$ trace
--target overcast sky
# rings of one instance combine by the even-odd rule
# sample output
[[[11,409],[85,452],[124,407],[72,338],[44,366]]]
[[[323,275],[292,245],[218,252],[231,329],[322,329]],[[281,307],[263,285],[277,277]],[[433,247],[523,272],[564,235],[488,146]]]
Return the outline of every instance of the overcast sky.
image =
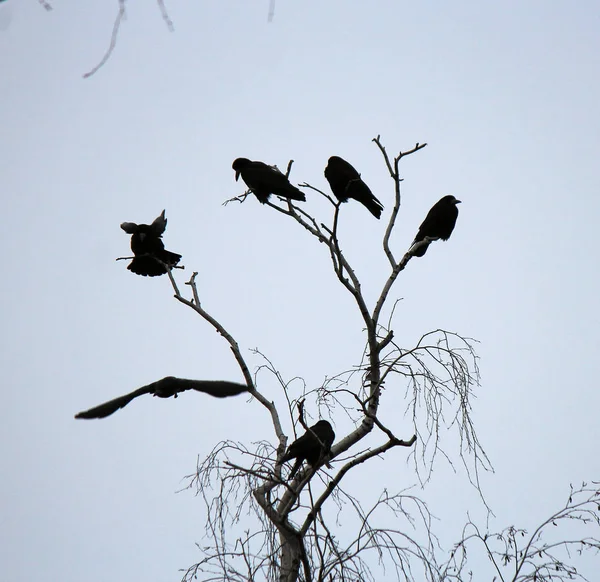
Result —
[[[423,2],[336,0],[277,1],[273,22],[268,22],[269,1],[168,2],[175,30],[169,33],[154,2],[130,2],[112,58],[93,78],[81,77],[101,59],[110,39],[118,2],[56,0],[50,13],[33,0],[0,3],[0,151],[4,262],[1,339],[4,401],[0,414],[2,460],[0,554],[4,581],[18,582],[38,578],[65,582],[172,581],[199,558],[205,518],[201,499],[181,490],[187,476],[220,439],[276,442],[265,410],[243,398],[218,402],[188,392],[176,400],[140,399],[104,421],[75,421],[72,414],[167,375],[193,378],[243,380],[225,342],[197,316],[174,300],[168,279],[136,277],[114,258],[129,254],[129,239],[118,227],[122,221],[150,222],[166,207],[166,247],[183,255],[181,283],[196,269],[203,305],[233,333],[254,369],[262,362],[248,351],[258,346],[287,378],[302,376],[310,387],[358,362],[364,338],[358,312],[331,272],[325,247],[256,200],[222,206],[223,201],[243,192],[230,166],[238,155],[284,166],[294,158],[292,180],[326,188],[323,170],[330,155],[340,155],[355,165],[389,213],[393,204],[393,185],[371,139],[379,133],[391,153],[427,141],[427,148],[403,161],[403,207],[393,245],[398,255],[408,247],[429,207],[446,193],[463,200],[456,229],[448,243],[435,243],[424,258],[412,260],[392,293],[401,298],[395,325],[397,339],[407,349],[427,330],[445,328],[478,339],[482,378],[472,416],[496,472],[483,478],[484,491],[494,512],[493,530],[513,524],[531,529],[565,502],[569,484],[600,478],[598,447],[599,310],[598,225],[600,213],[600,5],[591,1]],[[379,243],[385,227],[358,204],[342,207],[341,242],[361,277],[371,304],[388,271]],[[455,476],[441,458],[423,495],[436,515],[447,550],[459,536],[467,511],[484,516],[480,501],[459,465]],[[416,484],[416,477],[403,448],[359,471],[347,485],[359,495],[372,493],[373,479],[393,492]],[[412,436],[410,418],[404,417],[403,385],[386,384],[386,412],[397,410],[395,429],[403,438]],[[332,211],[309,192],[305,208],[328,222]],[[274,379],[261,375],[259,388],[270,399],[282,398]],[[332,419],[339,437],[348,427],[341,416]]]

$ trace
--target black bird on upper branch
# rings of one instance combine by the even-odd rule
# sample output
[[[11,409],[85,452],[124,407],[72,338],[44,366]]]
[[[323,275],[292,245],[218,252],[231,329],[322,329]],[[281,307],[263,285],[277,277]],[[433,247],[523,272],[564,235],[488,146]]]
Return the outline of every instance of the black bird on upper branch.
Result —
[[[287,450],[279,462],[280,465],[292,459],[297,459],[288,478],[292,479],[301,466],[305,459],[313,468],[323,456],[328,454],[335,438],[335,434],[331,425],[327,420],[320,420],[315,425],[311,426],[307,432],[292,443]]]
[[[427,238],[434,240],[448,240],[455,226],[458,215],[458,209],[456,205],[462,202],[451,195],[447,195],[440,199],[430,210],[420,227],[411,247]],[[426,253],[429,243],[421,245],[414,253],[414,256],[421,257]]]
[[[132,235],[131,240],[131,249],[135,256],[127,268],[134,273],[143,276],[159,276],[167,273],[167,266],[171,268],[176,266],[181,259],[181,255],[165,250],[163,242],[161,238],[166,228],[167,222],[165,215],[165,210],[149,225],[125,222],[120,225],[125,232]]]
[[[383,209],[381,202],[374,196],[369,188],[360,177],[360,175],[352,165],[343,159],[337,156],[331,156],[329,160],[324,172],[325,176],[329,183],[332,191],[336,197],[341,202],[345,202],[350,198],[354,199],[362,204],[379,220]]]
[[[109,401],[88,410],[76,414],[74,418],[91,419],[104,418],[123,408],[134,399],[141,395],[148,394],[162,398],[177,397],[178,393],[191,389],[208,394],[214,397],[223,398],[238,395],[248,390],[247,385],[226,381],[190,380],[169,376],[138,389],[132,392]]]
[[[248,187],[255,195],[261,203],[267,202],[271,194],[275,194],[284,198],[299,201],[306,201],[305,194],[290,183],[287,177],[277,169],[262,162],[258,161],[254,161],[244,158],[238,158],[233,162],[232,167],[235,171],[235,176],[236,182],[241,177]]]

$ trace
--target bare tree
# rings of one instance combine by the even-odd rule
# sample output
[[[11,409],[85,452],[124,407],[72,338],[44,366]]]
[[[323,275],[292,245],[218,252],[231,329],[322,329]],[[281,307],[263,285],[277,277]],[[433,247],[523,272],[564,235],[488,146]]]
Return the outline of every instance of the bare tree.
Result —
[[[202,308],[195,273],[188,282],[193,297],[186,299],[171,276],[176,299],[197,312],[227,340],[252,394],[269,412],[278,446],[265,441],[250,447],[245,443],[221,442],[188,478],[190,486],[204,499],[207,510],[206,533],[209,545],[202,547],[203,558],[185,572],[183,580],[262,580],[286,582],[381,580],[381,575],[373,570],[375,564],[385,571],[385,579],[441,581],[472,580],[472,572],[467,566],[467,547],[480,540],[485,554],[495,565],[500,580],[561,580],[577,576],[577,570],[555,555],[561,548],[600,549],[597,538],[581,538],[574,542],[541,543],[542,535],[548,523],[571,519],[599,524],[594,505],[600,501],[600,490],[584,486],[571,496],[567,505],[536,530],[521,549],[516,538],[525,532],[511,527],[497,534],[482,534],[471,520],[465,525],[464,536],[448,556],[441,549],[432,526],[432,516],[424,501],[409,491],[389,492],[384,489],[369,508],[342,486],[348,472],[364,470],[364,465],[395,447],[405,447],[420,481],[426,482],[440,453],[452,463],[459,458],[485,505],[478,472],[492,468],[478,439],[471,414],[471,397],[480,380],[474,340],[453,331],[438,329],[424,333],[413,346],[404,347],[394,340],[394,303],[390,298],[394,282],[426,240],[413,246],[399,259],[389,244],[402,203],[399,161],[421,150],[427,144],[420,144],[391,158],[378,137],[374,139],[393,183],[395,202],[384,233],[382,247],[390,268],[374,305],[367,305],[358,275],[343,250],[338,234],[339,206],[328,194],[306,183],[299,185],[323,195],[334,207],[331,225],[324,224],[289,200],[266,204],[304,229],[327,249],[335,277],[352,297],[367,332],[363,358],[353,369],[333,374],[317,389],[307,390],[303,382],[284,379],[274,364],[262,353],[254,351],[264,361],[253,377],[236,341],[217,320]],[[327,456],[287,481],[279,462],[289,441],[281,426],[280,411],[259,392],[258,383],[264,372],[277,379],[287,403],[286,413],[306,429],[304,411],[307,406],[332,418],[349,417],[355,428],[338,440]],[[386,383],[405,386],[410,428],[383,425],[380,413]],[[447,449],[441,438],[441,427],[449,427],[457,433],[458,450]],[[337,526],[341,515],[355,525],[351,530]],[[514,560],[518,562],[512,577],[501,571]],[[361,442],[372,432],[378,444],[367,446]],[[245,200],[249,192],[226,202]],[[545,577],[554,565],[553,578]],[[290,176],[292,160],[285,175]],[[395,525],[389,528],[390,515]]]
[[[365,466],[395,447],[405,451],[418,481],[426,483],[438,458],[464,465],[466,475],[486,508],[478,474],[492,468],[475,430],[470,404],[480,379],[474,340],[454,331],[439,329],[425,332],[408,348],[397,342],[394,332],[395,306],[391,291],[398,277],[428,238],[413,245],[399,258],[390,243],[402,202],[399,164],[403,158],[418,152],[427,145],[417,143],[413,148],[390,158],[378,135],[374,140],[394,186],[394,205],[384,231],[382,249],[389,266],[382,286],[372,306],[364,297],[359,276],[344,251],[338,232],[341,203],[307,182],[299,185],[324,197],[332,205],[331,225],[325,224],[288,199],[267,200],[266,205],[319,241],[330,257],[333,273],[359,312],[366,335],[362,360],[350,369],[333,373],[318,388],[308,389],[301,378],[285,379],[267,355],[252,350],[261,363],[253,373],[233,335],[203,307],[196,272],[187,282],[189,296],[182,293],[171,269],[165,265],[177,300],[194,311],[226,340],[244,379],[245,384],[166,378],[77,415],[81,418],[98,418],[111,414],[142,394],[168,397],[189,389],[223,398],[247,392],[256,404],[265,408],[271,420],[276,444],[266,441],[251,444],[229,441],[218,443],[206,459],[199,461],[187,484],[206,504],[206,543],[201,545],[202,559],[183,573],[183,580],[303,582],[366,581],[385,580],[444,582],[457,582],[478,579],[466,557],[478,552],[492,565],[496,580],[516,582],[583,579],[572,562],[573,551],[600,550],[599,539],[582,534],[570,539],[552,536],[548,527],[574,523],[584,527],[599,528],[600,490],[596,483],[571,490],[567,503],[530,534],[513,526],[493,534],[468,519],[461,540],[446,553],[434,531],[433,517],[426,503],[411,490],[391,492],[383,488],[369,506],[344,486],[346,474],[365,470]],[[282,462],[288,441],[281,414],[289,415],[290,425],[309,431],[306,415],[349,421],[352,429],[323,451],[317,462],[308,463],[290,479]],[[405,389],[406,413],[402,426],[384,424],[380,408],[391,386]],[[265,375],[279,383],[283,408],[266,398],[259,389]],[[250,191],[226,202],[246,200]],[[289,179],[293,161],[289,162],[286,175]],[[456,439],[447,437],[454,430]]]

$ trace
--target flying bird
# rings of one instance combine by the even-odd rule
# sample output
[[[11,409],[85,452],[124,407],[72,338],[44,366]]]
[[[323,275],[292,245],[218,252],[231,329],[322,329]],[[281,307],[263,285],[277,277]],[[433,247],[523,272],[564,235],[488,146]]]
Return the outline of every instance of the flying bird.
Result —
[[[305,194],[290,183],[287,177],[277,169],[262,162],[258,161],[254,161],[244,158],[238,158],[233,162],[232,167],[235,171],[235,176],[236,182],[241,177],[248,187],[255,195],[261,203],[267,202],[271,193],[291,200],[302,201],[306,200]]]
[[[289,479],[292,479],[305,460],[313,467],[318,463],[319,459],[328,454],[335,438],[335,434],[330,423],[325,420],[320,420],[315,425],[311,426],[307,432],[292,443],[288,448],[286,452],[279,462],[280,465],[292,459],[297,459],[289,475]]]
[[[178,393],[191,389],[208,394],[214,397],[223,398],[238,395],[248,390],[247,385],[226,381],[190,380],[169,376],[140,388],[128,394],[124,395],[82,412],[76,414],[74,418],[91,419],[104,418],[123,408],[134,399],[145,394],[150,394],[162,398],[177,397]]]
[[[448,240],[455,226],[458,215],[458,209],[456,205],[462,202],[451,195],[447,195],[440,199],[429,211],[425,219],[421,225],[411,247],[427,238],[434,240]],[[430,243],[421,245],[414,253],[414,256],[420,257],[424,256]]]
[[[165,250],[162,235],[166,229],[167,221],[164,210],[150,225],[125,222],[120,225],[125,232],[131,235],[131,249],[135,256],[127,268],[135,274],[154,277],[167,273],[167,267],[172,268],[177,265],[181,258],[181,255]]]
[[[331,156],[329,160],[324,172],[325,176],[329,183],[333,193],[340,202],[345,202],[350,198],[354,199],[362,204],[379,220],[383,209],[381,202],[374,196],[369,188],[361,178],[360,175],[352,165],[343,159],[337,156]]]

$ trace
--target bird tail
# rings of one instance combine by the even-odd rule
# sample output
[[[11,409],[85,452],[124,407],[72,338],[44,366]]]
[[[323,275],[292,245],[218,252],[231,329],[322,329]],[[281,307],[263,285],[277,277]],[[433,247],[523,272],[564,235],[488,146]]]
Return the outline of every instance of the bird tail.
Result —
[[[293,479],[293,478],[300,468],[302,464],[303,460],[302,457],[301,457],[296,460],[296,461],[289,474],[288,479]]]
[[[367,198],[365,202],[365,207],[370,211],[372,215],[378,219],[380,219],[383,208],[383,206],[379,200],[375,196],[371,194],[371,197]]]
[[[284,189],[276,193],[287,198],[298,201],[306,201],[306,197],[304,193],[297,188],[290,184]]]
[[[174,267],[178,264],[182,257],[181,255],[165,250],[164,250],[157,254],[157,258],[166,264],[170,267]]]
[[[127,267],[130,271],[138,275],[151,277],[163,275],[167,272],[166,266],[151,255],[140,255],[142,256],[135,257]]]
[[[181,255],[164,250],[153,255],[151,254],[139,255],[133,259],[127,268],[132,272],[139,275],[152,277],[162,275],[167,272],[167,267],[171,268],[177,265],[181,258]]]
[[[371,213],[375,218],[380,219],[383,208],[382,204],[373,194],[368,186],[359,178],[349,181],[346,190],[346,194],[350,197],[362,203]]]

